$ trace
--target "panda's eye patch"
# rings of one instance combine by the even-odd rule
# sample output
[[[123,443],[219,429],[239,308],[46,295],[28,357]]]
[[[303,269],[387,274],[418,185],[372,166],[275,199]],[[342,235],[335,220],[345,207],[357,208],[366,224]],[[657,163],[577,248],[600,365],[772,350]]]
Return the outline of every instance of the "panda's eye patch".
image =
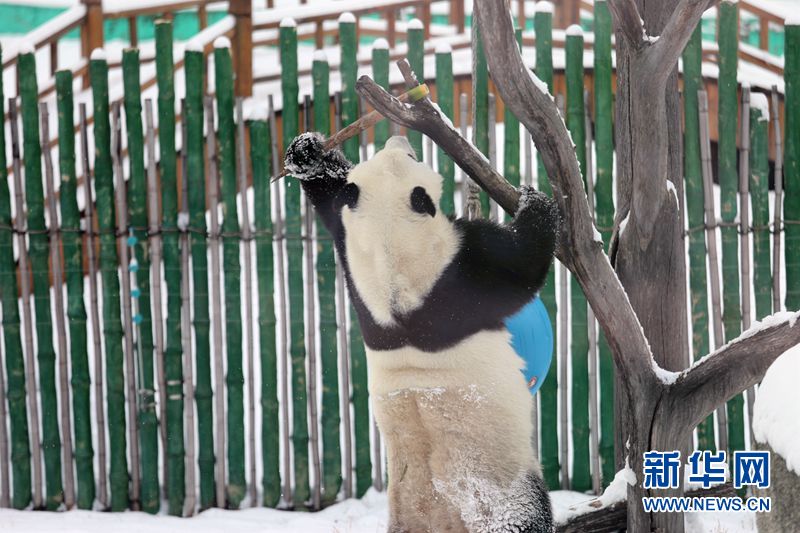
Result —
[[[354,209],[358,202],[360,191],[358,186],[353,183],[346,184],[335,198],[335,206],[338,211],[345,205],[350,209]]]
[[[414,212],[422,214],[427,214],[434,218],[436,211],[436,209],[432,200],[423,187],[418,186],[413,189],[410,197],[411,207]]]

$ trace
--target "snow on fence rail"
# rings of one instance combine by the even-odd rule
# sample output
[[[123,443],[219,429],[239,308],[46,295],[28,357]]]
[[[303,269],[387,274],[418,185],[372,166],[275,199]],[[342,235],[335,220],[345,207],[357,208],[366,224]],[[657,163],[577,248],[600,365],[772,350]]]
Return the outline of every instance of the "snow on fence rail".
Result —
[[[214,50],[214,70],[206,75],[204,50],[234,27],[231,16],[204,31],[175,59],[170,22],[157,24],[155,77],[143,85],[138,53],[124,52],[122,91],[108,93],[108,61],[100,53],[88,62],[92,91],[94,162],[89,164],[89,131],[82,103],[79,131],[81,166],[92,171],[77,181],[71,72],[61,71],[57,80],[59,209],[45,217],[40,154],[50,155],[51,146],[40,138],[34,53],[19,55],[22,139],[18,139],[16,98],[9,107],[13,180],[0,179],[0,231],[4,358],[5,392],[0,452],[0,501],[16,507],[141,509],[155,513],[164,497],[170,514],[185,515],[213,506],[321,507],[383,485],[383,452],[370,415],[364,345],[346,300],[331,241],[305,212],[297,186],[288,179],[271,185],[285,147],[298,132],[309,128],[328,133],[360,115],[354,80],[366,52],[359,54],[355,23],[345,18],[339,22],[341,82],[333,83],[325,54],[315,54],[311,68],[313,95],[300,107],[297,26],[282,24],[279,30],[282,121],[280,131],[270,102],[249,100],[246,128],[236,119],[231,52],[221,39]],[[787,306],[799,307],[798,213],[796,143],[786,143],[786,184],[771,226],[768,217],[769,132],[760,107],[740,137],[749,141],[748,164],[723,177],[750,185],[740,210],[752,202],[754,222],[737,218],[735,200],[717,221],[714,186],[711,182],[708,125],[701,121],[702,47],[697,34],[684,53],[685,179],[694,354],[734,336],[718,322],[714,340],[708,333],[711,316],[722,322],[719,292],[728,306],[738,304],[740,294],[755,294],[755,321],[776,310],[772,279],[781,277],[785,261]],[[596,491],[612,482],[615,472],[613,369],[609,346],[587,321],[593,319],[570,279],[553,268],[540,295],[555,326],[560,323],[555,363],[537,398],[537,449],[549,487]],[[612,49],[611,20],[605,2],[594,5],[592,99],[584,93],[584,39],[576,30],[566,35],[566,120],[577,144],[602,241],[608,247],[613,225]],[[478,48],[471,120],[475,139],[513,184],[530,183],[551,194],[549,182],[526,133],[506,110],[502,127],[494,123],[485,63]],[[725,236],[729,229],[745,248],[754,240],[754,272],[725,269],[731,254],[723,246],[721,282],[708,286],[706,233]],[[418,140],[419,153],[444,176],[443,213],[462,215],[471,194],[450,160]],[[435,50],[435,99],[452,121],[456,119],[453,49],[442,45]],[[555,94],[551,12],[536,13],[536,74]],[[720,44],[720,100],[730,118],[737,116],[736,46]],[[65,293],[68,343],[51,337],[50,276]],[[744,402],[734,399],[725,409],[729,448],[746,446]],[[344,143],[346,157],[357,162],[387,140],[391,127],[385,123],[375,128],[373,148],[365,137]],[[369,52],[374,80],[389,88],[390,49],[379,44]],[[418,25],[409,25],[409,56],[421,76],[424,42]],[[800,128],[800,94],[787,92],[785,132]],[[734,153],[720,153],[720,163],[736,161],[736,126],[719,128],[720,143]],[[786,86],[797,86],[799,46],[787,46]],[[770,230],[786,234],[785,257],[770,265]],[[734,4],[722,4],[721,28],[736,40]],[[702,447],[718,447],[712,419],[697,428]],[[56,382],[56,357],[70,363],[71,390]],[[48,245],[63,243],[63,280],[49,260]],[[187,94],[176,117],[174,78],[180,66]],[[5,128],[0,128],[0,172],[7,168]],[[57,422],[55,407],[69,401],[72,418]],[[799,44],[800,26],[787,26],[787,44]],[[333,128],[330,123],[330,88],[338,86]],[[572,297],[557,296],[556,287],[573,285]],[[780,116],[772,114],[774,140],[781,132]],[[486,202],[476,208],[489,217],[492,205]],[[213,76],[214,99],[203,94]],[[12,253],[15,236],[20,254],[18,266]],[[30,314],[31,297],[35,299],[36,321]],[[65,465],[75,463],[75,480]]]

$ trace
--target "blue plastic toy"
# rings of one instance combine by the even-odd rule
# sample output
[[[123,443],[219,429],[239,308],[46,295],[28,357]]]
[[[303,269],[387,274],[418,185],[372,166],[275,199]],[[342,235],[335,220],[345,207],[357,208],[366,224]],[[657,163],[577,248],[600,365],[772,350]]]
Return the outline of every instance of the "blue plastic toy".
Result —
[[[517,353],[524,360],[526,365],[523,371],[528,386],[532,395],[536,393],[547,375],[552,360],[553,344],[553,333],[547,310],[538,296],[517,313],[505,321],[506,326],[512,336],[511,340],[512,346]]]

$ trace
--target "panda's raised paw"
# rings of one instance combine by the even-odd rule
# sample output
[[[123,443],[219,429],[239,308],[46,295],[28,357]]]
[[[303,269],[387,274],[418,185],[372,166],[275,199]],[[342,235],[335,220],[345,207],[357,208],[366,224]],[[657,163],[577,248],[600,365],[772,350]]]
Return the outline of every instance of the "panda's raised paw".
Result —
[[[324,136],[315,132],[308,132],[300,135],[294,139],[287,149],[284,164],[286,169],[290,175],[302,181],[312,180],[321,178],[328,179],[346,179],[351,165],[339,149],[326,150]]]

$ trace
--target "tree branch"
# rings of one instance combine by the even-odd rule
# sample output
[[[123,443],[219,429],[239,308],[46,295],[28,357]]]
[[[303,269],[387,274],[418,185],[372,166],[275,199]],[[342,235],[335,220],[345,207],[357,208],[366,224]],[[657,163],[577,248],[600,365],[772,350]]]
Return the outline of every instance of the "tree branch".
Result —
[[[531,134],[542,157],[564,222],[557,256],[577,277],[605,333],[613,352],[615,364],[630,392],[634,390],[633,381],[644,387],[651,386],[656,379],[650,363],[651,351],[636,315],[618,278],[612,269],[601,243],[594,239],[594,226],[573,144],[562,118],[545,86],[524,64],[514,37],[513,22],[505,0],[482,0],[474,4],[491,76],[504,102]],[[628,401],[637,401],[631,396]]]
[[[800,326],[795,323],[800,313],[784,312],[775,314],[756,324],[741,335],[715,352],[705,357],[683,372],[669,389],[664,406],[665,414],[678,416],[688,430],[693,428],[727,400],[759,381],[772,363],[788,349],[800,343]]]
[[[718,0],[683,0],[672,13],[661,35],[655,43],[649,53],[648,63],[652,73],[660,81],[665,81],[677,63],[687,43],[700,20],[704,11],[716,4]]]
[[[625,35],[628,42],[634,49],[640,49],[646,44],[645,37],[645,31],[640,14],[634,0],[609,0],[607,4],[610,11],[616,24],[617,29]]]

